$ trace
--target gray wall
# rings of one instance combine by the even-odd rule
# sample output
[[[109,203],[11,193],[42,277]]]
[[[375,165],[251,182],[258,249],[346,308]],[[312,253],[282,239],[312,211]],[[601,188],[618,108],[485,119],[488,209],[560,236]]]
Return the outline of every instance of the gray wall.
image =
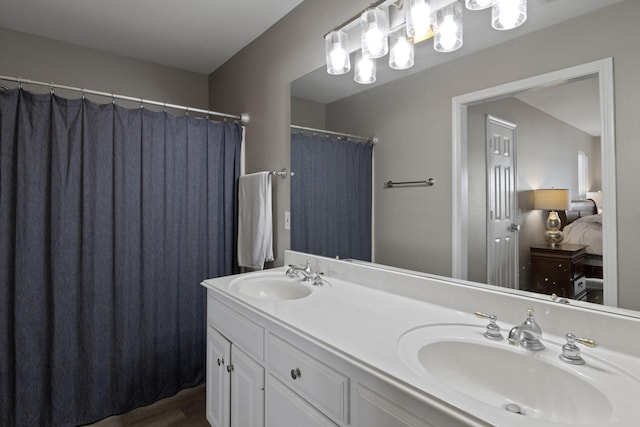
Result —
[[[290,82],[323,65],[325,59],[323,35],[337,24],[354,15],[369,4],[369,0],[353,0],[346,2],[339,0],[313,0],[304,2],[271,28],[210,75],[210,108],[217,110],[249,112],[251,120],[246,132],[246,169],[248,173],[290,167]],[[275,265],[283,265],[283,251],[289,248],[290,233],[284,229],[284,212],[290,210],[290,178],[274,180],[274,245]]]
[[[434,273],[451,274],[451,97],[607,57],[614,57],[618,204],[620,303],[622,307],[640,309],[640,287],[636,285],[636,265],[640,257],[640,246],[636,242],[634,231],[640,226],[640,202],[637,195],[640,170],[635,164],[640,156],[640,124],[637,120],[637,111],[640,104],[640,85],[638,81],[640,55],[637,45],[640,35],[637,19],[640,14],[640,1],[627,0],[613,6],[522,37],[431,69],[424,78],[410,77],[416,84],[411,91],[389,84],[379,89],[388,96],[388,102],[375,108],[380,119],[398,115],[398,123],[421,123],[421,129],[407,133],[405,139],[412,142],[409,150],[398,149],[399,140],[391,134],[378,133],[377,123],[355,124],[342,130],[357,134],[376,134],[382,141],[376,148],[376,156],[389,158],[389,167],[376,171],[376,197],[385,197],[376,201],[387,207],[396,224],[405,221],[420,225],[411,232],[419,237],[407,243],[410,260],[392,260],[425,267]],[[324,57],[322,37],[329,30],[366,6],[368,1],[307,0],[210,76],[211,106],[232,111],[248,111],[253,118],[247,133],[247,164],[249,171],[286,167],[289,163],[289,83],[323,65]],[[435,177],[438,181],[437,185],[417,193],[409,205],[396,203],[402,189],[384,192],[380,189],[382,180]],[[284,210],[289,210],[289,182],[276,185],[275,209],[277,213],[276,248],[280,265],[283,250],[288,247],[289,235],[281,230]],[[377,239],[389,239],[401,245],[407,237],[392,224],[376,226]],[[422,93],[424,102],[417,109],[410,109],[400,100],[411,95],[410,91]]]
[[[486,184],[485,165],[486,115],[488,114],[516,124],[516,152],[518,204],[520,212],[519,221],[521,228],[519,235],[520,289],[527,289],[530,275],[529,247],[534,244],[545,244],[543,234],[545,230],[546,212],[533,211],[530,198],[532,190],[539,188],[570,188],[572,200],[578,198],[578,184],[577,159],[579,150],[586,152],[589,156],[591,168],[590,175],[600,177],[600,156],[594,156],[600,149],[599,144],[594,144],[594,137],[567,124],[515,98],[508,98],[502,100],[484,103],[469,107],[467,111],[469,204],[468,273],[469,280],[486,282]]]
[[[208,76],[85,48],[74,45],[0,28],[0,74],[5,75],[90,89],[204,109],[208,108]],[[76,98],[80,96],[77,92],[67,92],[60,90],[55,92],[64,96]],[[25,85],[26,89],[36,92],[41,92],[47,88]],[[109,101],[102,97],[91,97],[94,101],[103,103]],[[183,114],[174,110],[174,114]]]
[[[295,97],[291,97],[291,124],[318,129],[326,129],[326,105],[317,102]]]

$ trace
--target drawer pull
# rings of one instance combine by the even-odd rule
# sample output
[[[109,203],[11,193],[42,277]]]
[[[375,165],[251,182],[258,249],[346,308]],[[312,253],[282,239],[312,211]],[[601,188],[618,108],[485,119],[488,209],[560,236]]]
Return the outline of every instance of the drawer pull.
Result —
[[[220,359],[222,358],[218,358],[217,361],[218,366],[220,366],[224,364],[224,358]]]
[[[227,372],[231,373],[234,369],[233,365],[232,364],[228,364],[226,370],[227,368]]]
[[[292,369],[290,373],[293,380],[295,380],[300,377],[301,377],[301,372],[299,368],[294,368],[296,369]]]

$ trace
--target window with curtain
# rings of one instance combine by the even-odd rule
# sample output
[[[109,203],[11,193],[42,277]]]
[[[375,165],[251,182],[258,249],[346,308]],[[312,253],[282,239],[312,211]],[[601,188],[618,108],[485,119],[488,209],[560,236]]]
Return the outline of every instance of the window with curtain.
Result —
[[[372,195],[372,164],[373,146],[367,143],[363,143],[322,135],[309,135],[293,132],[291,136],[291,160],[292,170],[295,174],[291,180],[291,249],[329,257],[352,258],[367,261],[371,261]]]
[[[589,189],[589,157],[587,153],[583,151],[579,150],[578,153],[578,198],[582,199],[586,198],[586,194]]]
[[[242,128],[238,125],[139,109],[128,109],[111,103],[100,105],[84,99],[70,100],[50,94],[39,95],[19,89],[0,91],[0,426],[73,426],[87,423],[143,405],[204,381],[206,340],[206,293],[199,283],[204,279],[234,272],[236,213],[236,183],[239,175]]]

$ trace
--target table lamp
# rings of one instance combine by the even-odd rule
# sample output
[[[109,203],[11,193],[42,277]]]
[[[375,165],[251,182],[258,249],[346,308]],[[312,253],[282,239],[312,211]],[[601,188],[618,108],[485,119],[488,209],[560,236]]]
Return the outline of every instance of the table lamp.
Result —
[[[567,210],[570,206],[570,193],[568,189],[540,189],[534,191],[534,209],[548,210],[549,214],[546,223],[546,230],[544,234],[545,239],[553,248],[562,241],[564,232],[560,231],[561,225],[561,221],[556,210]]]

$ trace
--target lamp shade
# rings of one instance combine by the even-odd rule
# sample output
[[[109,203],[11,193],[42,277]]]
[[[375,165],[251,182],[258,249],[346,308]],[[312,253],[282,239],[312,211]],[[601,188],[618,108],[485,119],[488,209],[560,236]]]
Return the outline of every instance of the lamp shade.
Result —
[[[601,191],[596,191],[598,192],[586,192],[586,198],[594,201],[599,212],[601,211],[602,207],[603,199],[603,195]]]
[[[570,191],[567,189],[540,189],[534,191],[534,209],[547,210],[565,210],[570,208]]]

